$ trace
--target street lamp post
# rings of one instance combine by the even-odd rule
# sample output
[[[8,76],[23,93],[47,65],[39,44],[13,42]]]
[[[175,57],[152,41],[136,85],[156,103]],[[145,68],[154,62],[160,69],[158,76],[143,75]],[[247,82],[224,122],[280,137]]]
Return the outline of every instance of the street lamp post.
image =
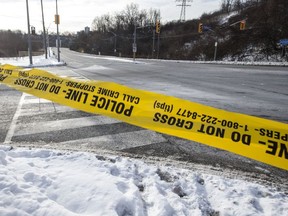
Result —
[[[114,52],[116,56],[117,50],[116,45],[117,47],[117,35],[115,33],[114,40]]]
[[[137,40],[137,29],[146,28],[146,27],[150,27],[150,25],[138,27],[135,25],[137,25],[135,21],[134,26],[134,39],[132,47],[133,49],[133,60],[134,62],[136,58],[137,46],[136,42]]]
[[[30,65],[33,65],[32,54],[32,48],[31,39],[30,26],[29,11],[29,9],[28,0],[26,0],[27,16],[28,33],[28,49],[29,57]]]
[[[137,29],[136,25],[136,21],[135,20],[134,27],[134,36],[133,49],[132,47],[133,51],[133,61],[135,61],[137,49],[136,38],[137,38],[136,33],[136,29]]]
[[[44,17],[43,4],[43,0],[41,0],[41,4],[42,16],[43,30],[43,37],[44,47],[45,57],[47,60],[47,48],[46,37],[46,33],[45,24]]]
[[[108,31],[114,35],[114,50],[115,56],[117,51],[116,45],[117,47],[117,34],[111,31]]]
[[[209,31],[215,33],[216,37],[216,41],[214,45],[215,49],[214,47],[214,61],[216,61],[217,55],[218,41],[218,37],[216,32],[209,27],[208,26],[204,26],[201,24],[204,31]]]
[[[57,48],[58,58],[58,62],[60,62],[60,44],[59,29],[59,21],[58,6],[58,1],[56,0],[56,11],[55,22],[57,26]]]
[[[217,54],[217,50],[218,42],[216,40],[215,44],[214,57],[214,61],[216,61]]]
[[[49,31],[50,28],[52,23],[54,22],[50,22],[50,23],[46,30],[46,39],[47,43],[46,41],[47,47],[47,52],[49,57],[51,57],[50,48],[49,50],[50,46]]]

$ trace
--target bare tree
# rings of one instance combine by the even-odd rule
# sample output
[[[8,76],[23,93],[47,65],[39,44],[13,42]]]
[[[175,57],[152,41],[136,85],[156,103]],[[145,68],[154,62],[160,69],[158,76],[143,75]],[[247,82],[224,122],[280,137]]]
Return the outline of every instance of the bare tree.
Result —
[[[149,11],[149,15],[148,17],[149,23],[153,23],[155,25],[157,20],[160,20],[161,18],[160,14],[160,10],[156,10],[150,9]]]
[[[233,5],[233,9],[238,11],[239,12],[242,10],[243,6],[243,0],[234,0]]]
[[[109,30],[112,26],[113,24],[113,20],[112,22],[113,18],[108,14],[104,15],[100,16],[102,17],[97,17],[93,20],[92,27],[93,30],[101,32],[105,32]]]
[[[221,8],[223,12],[228,13],[230,13],[232,9],[232,7],[234,0],[222,0]]]

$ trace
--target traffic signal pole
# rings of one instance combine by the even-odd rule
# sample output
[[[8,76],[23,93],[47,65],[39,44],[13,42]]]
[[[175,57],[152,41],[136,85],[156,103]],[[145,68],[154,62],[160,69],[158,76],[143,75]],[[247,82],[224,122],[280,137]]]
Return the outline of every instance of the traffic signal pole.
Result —
[[[238,21],[229,25],[229,26],[233,26],[239,24],[240,22],[240,27],[239,25],[240,30],[245,30],[246,28],[246,20],[248,19],[245,19]]]
[[[139,27],[137,27],[137,23],[135,21],[134,28],[134,34],[133,32],[134,37],[132,46],[133,52],[133,60],[134,62],[136,58],[137,46],[136,41],[137,43],[137,29],[146,28],[146,27],[150,27],[150,25]],[[152,57],[153,55],[154,47],[155,31],[153,31],[153,46]]]
[[[28,0],[26,0],[27,16],[28,33],[28,49],[29,59],[30,65],[33,65],[32,54],[32,49],[31,38],[30,25],[29,10]]]
[[[198,28],[198,33],[202,33],[203,31],[203,24],[201,23],[199,23]]]
[[[199,23],[198,26],[198,33],[202,33],[206,31],[214,32],[216,35],[216,41],[214,47],[215,45],[214,54],[214,61],[216,61],[217,56],[218,40],[217,33],[208,26],[203,25],[203,23]],[[242,31],[246,29],[246,19],[242,20],[241,20],[231,24],[229,25],[232,26],[236,25],[240,23],[240,31]]]
[[[156,32],[158,36],[157,47],[157,60],[159,58],[160,44],[160,31],[161,27],[160,20],[157,20],[156,23]]]

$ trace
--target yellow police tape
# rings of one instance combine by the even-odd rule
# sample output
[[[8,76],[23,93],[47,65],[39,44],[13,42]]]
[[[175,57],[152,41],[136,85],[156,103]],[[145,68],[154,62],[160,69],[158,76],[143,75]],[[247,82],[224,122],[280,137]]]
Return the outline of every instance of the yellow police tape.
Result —
[[[9,65],[0,66],[0,82],[21,91],[87,112],[101,114],[115,118],[128,123],[167,134],[195,141],[228,151],[275,166],[283,169],[288,170],[288,124],[278,122],[226,111],[169,96],[131,88],[111,82],[95,81],[80,81],[69,78],[65,78],[37,69],[27,69],[19,68]]]

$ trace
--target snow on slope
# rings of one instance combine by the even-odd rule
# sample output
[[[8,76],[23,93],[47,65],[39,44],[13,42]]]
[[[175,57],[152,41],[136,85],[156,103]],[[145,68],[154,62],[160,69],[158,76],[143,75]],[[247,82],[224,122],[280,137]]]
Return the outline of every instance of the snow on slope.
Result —
[[[105,215],[142,215],[164,216],[201,215],[286,215],[288,211],[288,196],[272,188],[241,180],[235,180],[213,175],[198,173],[200,172],[169,166],[163,166],[149,165],[141,161],[117,156],[101,156],[90,153],[44,150],[31,150],[22,148],[14,149],[8,146],[0,146],[0,216],[26,216],[31,215],[42,216]]]

